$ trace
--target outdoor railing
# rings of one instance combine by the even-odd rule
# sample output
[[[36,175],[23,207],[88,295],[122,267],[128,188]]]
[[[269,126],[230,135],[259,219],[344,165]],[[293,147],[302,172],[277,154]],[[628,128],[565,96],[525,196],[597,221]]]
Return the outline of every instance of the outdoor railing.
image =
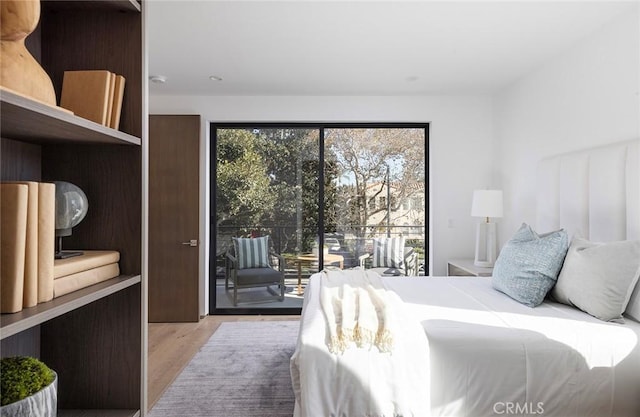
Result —
[[[425,227],[420,225],[404,225],[402,226],[391,226],[388,232],[386,227],[381,229],[377,226],[353,226],[348,230],[332,233],[325,233],[325,238],[337,239],[340,245],[340,249],[330,248],[328,253],[343,255],[345,268],[357,266],[359,256],[366,253],[372,253],[373,245],[373,238],[406,236],[406,246],[411,246],[418,254],[420,263],[424,266],[426,249]],[[295,226],[277,225],[265,225],[260,227],[242,226],[219,226],[216,236],[216,250],[218,266],[224,266],[224,253],[232,244],[232,237],[254,237],[270,235],[273,244],[273,250],[277,253],[290,257],[311,252],[315,240],[313,232],[305,229],[302,233]],[[307,242],[301,241],[300,236],[307,236]],[[358,237],[362,232],[364,230],[364,237]]]

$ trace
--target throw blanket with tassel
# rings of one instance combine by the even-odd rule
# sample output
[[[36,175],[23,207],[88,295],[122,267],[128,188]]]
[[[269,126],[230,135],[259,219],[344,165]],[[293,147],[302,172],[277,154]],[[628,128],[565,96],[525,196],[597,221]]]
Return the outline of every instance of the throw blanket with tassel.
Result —
[[[320,299],[321,306],[327,320],[328,332],[327,344],[329,351],[335,354],[341,354],[351,346],[368,349],[375,346],[380,352],[391,352],[393,348],[393,332],[392,307],[387,298],[387,292],[378,273],[362,270],[343,271],[337,270],[322,271],[323,277],[321,282]]]
[[[405,277],[383,278],[371,271],[354,269],[350,270],[328,270],[314,274],[305,290],[298,341],[291,362],[292,385],[296,398],[294,417],[340,416],[351,417],[424,417],[430,415],[430,357],[428,340],[422,324],[412,314],[411,306],[404,303],[395,291],[388,289],[387,280],[414,280],[427,278]]]

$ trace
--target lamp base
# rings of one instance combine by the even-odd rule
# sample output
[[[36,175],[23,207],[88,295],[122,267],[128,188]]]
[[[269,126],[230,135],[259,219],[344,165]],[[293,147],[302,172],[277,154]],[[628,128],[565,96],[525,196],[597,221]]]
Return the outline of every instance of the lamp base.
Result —
[[[83,255],[83,252],[79,251],[60,251],[55,253],[54,258],[57,259],[64,259],[72,257],[79,256]]]
[[[67,235],[63,233],[61,234],[57,234],[58,240],[58,244],[54,255],[54,259],[64,259],[72,257],[84,255],[82,251],[63,251],[62,248],[62,237],[64,236],[68,236],[71,234],[70,233]]]
[[[497,250],[496,227],[496,223],[482,222],[477,225],[476,245],[474,265],[480,267],[493,267],[496,259]]]

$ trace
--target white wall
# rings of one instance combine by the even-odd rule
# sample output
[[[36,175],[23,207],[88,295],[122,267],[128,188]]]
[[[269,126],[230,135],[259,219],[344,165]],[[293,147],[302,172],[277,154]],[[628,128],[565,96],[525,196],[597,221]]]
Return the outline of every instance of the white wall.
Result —
[[[491,98],[487,96],[395,97],[286,97],[279,96],[259,97],[238,96],[230,97],[208,96],[165,96],[151,95],[150,100],[150,114],[200,114],[203,119],[203,162],[208,153],[208,122],[251,121],[300,122],[430,122],[430,175],[432,274],[444,275],[446,271],[446,260],[452,257],[473,257],[475,229],[475,220],[470,217],[471,196],[473,189],[490,187],[492,178],[493,135]],[[208,200],[208,180],[204,175],[208,168],[203,168],[203,220],[209,217],[204,209]],[[208,237],[201,235],[204,243],[208,243]],[[203,275],[209,269],[203,266]]]
[[[640,137],[640,55],[640,18],[637,5],[631,12],[618,17],[558,57],[547,62],[537,70],[494,97],[494,104],[497,162],[494,181],[504,189],[505,213],[500,230],[500,243],[504,244],[523,221],[535,225],[535,172],[537,161],[547,156]]]

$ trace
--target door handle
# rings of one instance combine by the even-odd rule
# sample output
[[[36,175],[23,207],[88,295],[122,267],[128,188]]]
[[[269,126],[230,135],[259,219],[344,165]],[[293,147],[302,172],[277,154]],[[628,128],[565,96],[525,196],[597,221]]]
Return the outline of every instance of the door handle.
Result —
[[[191,240],[187,242],[183,242],[180,244],[187,246],[194,247],[198,246],[198,244],[197,239],[191,239]]]

